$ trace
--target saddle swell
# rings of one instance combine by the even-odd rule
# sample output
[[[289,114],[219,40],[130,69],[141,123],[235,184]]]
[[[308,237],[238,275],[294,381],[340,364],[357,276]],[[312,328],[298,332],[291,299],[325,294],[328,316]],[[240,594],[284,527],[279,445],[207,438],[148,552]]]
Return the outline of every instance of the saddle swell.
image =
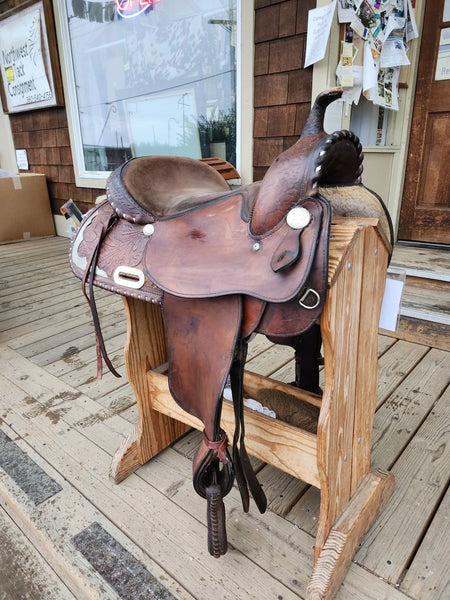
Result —
[[[308,331],[308,340],[314,338],[314,361],[320,346],[320,335],[316,323],[326,298],[328,267],[328,244],[331,214],[329,199],[343,213],[349,201],[370,205],[373,214],[384,216],[386,228],[390,224],[377,198],[360,184],[363,155],[358,138],[352,132],[340,131],[327,136],[322,127],[325,108],[343,92],[333,89],[319,96],[298,142],[275,159],[262,181],[232,191],[220,174],[206,163],[185,157],[144,157],[132,159],[110,175],[107,185],[107,200],[86,216],[72,244],[71,263],[74,273],[85,283],[89,282],[89,302],[94,315],[99,352],[105,355],[92,291],[94,284],[117,293],[161,305],[168,338],[169,352],[169,387],[174,398],[184,410],[198,417],[204,423],[204,435],[193,463],[193,480],[196,491],[208,500],[209,552],[216,557],[226,552],[225,516],[222,499],[229,491],[236,476],[245,511],[249,505],[249,489],[261,513],[266,509],[266,499],[253,471],[246,451],[242,384],[248,338],[254,332],[260,332],[307,355],[301,336]],[[236,424],[232,456],[227,452],[228,441],[220,426],[223,388],[230,375]],[[299,375],[295,383],[317,393],[318,377],[311,377],[311,385]]]

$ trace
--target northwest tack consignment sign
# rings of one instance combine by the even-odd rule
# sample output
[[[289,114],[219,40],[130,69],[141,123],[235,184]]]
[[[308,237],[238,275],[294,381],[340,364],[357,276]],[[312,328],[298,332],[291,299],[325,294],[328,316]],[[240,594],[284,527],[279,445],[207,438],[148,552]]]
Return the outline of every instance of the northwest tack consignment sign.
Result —
[[[2,85],[2,98],[5,110],[9,112],[17,112],[50,106],[58,104],[56,95],[48,42],[43,2],[36,2],[0,21],[0,61]]]

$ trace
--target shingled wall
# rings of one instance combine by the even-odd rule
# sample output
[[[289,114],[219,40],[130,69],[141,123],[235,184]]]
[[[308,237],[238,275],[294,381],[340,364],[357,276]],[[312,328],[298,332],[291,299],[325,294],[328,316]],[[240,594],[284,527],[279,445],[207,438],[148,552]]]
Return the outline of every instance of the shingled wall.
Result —
[[[298,139],[309,112],[312,92],[312,67],[303,69],[306,40],[308,10],[316,6],[315,0],[255,0],[255,54],[254,87],[254,145],[253,168],[254,180],[260,180],[275,157],[294,143]]]

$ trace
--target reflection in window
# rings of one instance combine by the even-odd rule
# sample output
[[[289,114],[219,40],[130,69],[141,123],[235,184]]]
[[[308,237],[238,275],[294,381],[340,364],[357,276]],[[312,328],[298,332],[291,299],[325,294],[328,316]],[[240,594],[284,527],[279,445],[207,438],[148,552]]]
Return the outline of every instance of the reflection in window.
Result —
[[[116,3],[79,0],[66,0],[69,32],[78,109],[79,126],[85,171],[108,172],[132,157],[152,154],[189,156],[195,158],[217,156],[236,164],[236,0],[196,0],[190,3],[183,0],[116,0],[122,14],[118,12]]]

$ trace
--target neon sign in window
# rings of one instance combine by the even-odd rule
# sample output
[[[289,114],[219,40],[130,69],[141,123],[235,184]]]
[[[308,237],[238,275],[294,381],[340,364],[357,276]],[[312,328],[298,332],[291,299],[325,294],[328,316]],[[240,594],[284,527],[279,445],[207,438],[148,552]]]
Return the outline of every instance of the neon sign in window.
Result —
[[[136,17],[153,9],[153,0],[115,0],[116,8],[119,15],[124,18],[132,18]]]

